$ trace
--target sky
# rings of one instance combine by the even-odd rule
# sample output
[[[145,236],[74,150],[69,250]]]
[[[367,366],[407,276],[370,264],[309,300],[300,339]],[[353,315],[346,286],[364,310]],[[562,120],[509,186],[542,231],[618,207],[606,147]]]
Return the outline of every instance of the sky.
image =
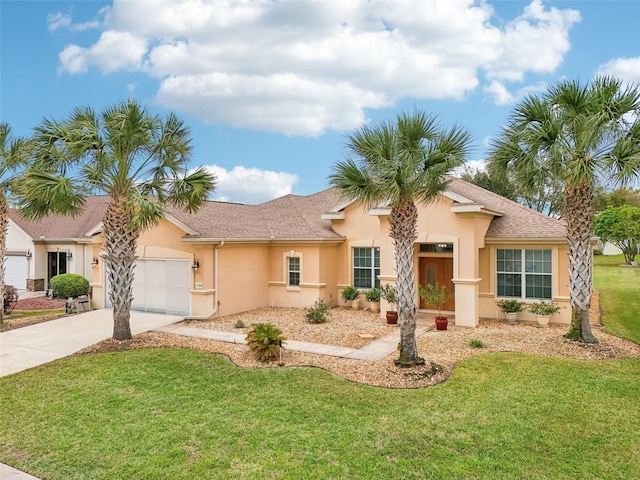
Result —
[[[358,0],[235,1],[227,0],[114,0],[110,1],[0,0],[0,121],[9,123],[15,135],[28,136],[44,117],[63,121],[75,107],[89,106],[98,111],[132,97],[158,115],[177,114],[191,128],[193,147],[191,166],[206,166],[218,176],[218,187],[211,199],[256,204],[287,194],[308,195],[327,188],[332,167],[347,156],[346,138],[362,125],[393,120],[398,113],[419,109],[436,116],[445,129],[457,124],[469,130],[475,139],[469,165],[483,165],[489,140],[498,136],[515,104],[526,95],[541,92],[547,86],[567,78],[587,82],[599,74],[615,75],[630,83],[640,83],[639,0],[570,1]]]

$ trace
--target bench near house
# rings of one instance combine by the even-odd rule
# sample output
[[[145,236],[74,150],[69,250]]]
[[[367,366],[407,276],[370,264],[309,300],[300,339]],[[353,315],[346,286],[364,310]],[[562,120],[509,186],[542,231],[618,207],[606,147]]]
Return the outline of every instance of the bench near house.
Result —
[[[395,283],[393,247],[389,234],[389,209],[383,205],[369,210],[358,203],[341,201],[333,189],[307,196],[287,195],[259,205],[249,205],[208,201],[195,215],[173,210],[160,225],[143,233],[139,239],[132,308],[201,318],[230,314],[266,306],[307,307],[320,298],[328,302],[341,303],[340,290],[352,284],[364,291],[380,283]],[[519,297],[525,300],[548,299],[569,308],[568,250],[563,223],[459,179],[452,178],[447,190],[433,203],[419,207],[418,231],[414,255],[415,278],[422,284],[437,282],[447,285],[455,294],[445,307],[459,326],[476,326],[481,318],[499,316],[495,301],[504,297]],[[7,284],[34,290],[45,289],[50,278],[57,273],[79,273],[91,281],[94,308],[109,307],[108,286],[100,254],[104,242],[101,221],[109,198],[98,196],[88,198],[83,214],[75,218],[49,217],[40,222],[28,222],[11,211],[7,245]],[[571,310],[565,307],[551,320],[568,324]],[[533,316],[523,312],[520,318],[533,320]],[[383,302],[380,317],[387,309]]]

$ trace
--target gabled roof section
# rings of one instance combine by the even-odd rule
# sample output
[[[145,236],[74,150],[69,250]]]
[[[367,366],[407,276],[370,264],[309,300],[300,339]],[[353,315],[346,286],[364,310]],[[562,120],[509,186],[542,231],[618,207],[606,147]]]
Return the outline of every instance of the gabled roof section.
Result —
[[[492,211],[496,213],[486,234],[486,238],[503,239],[515,238],[522,239],[528,238],[535,239],[557,239],[566,237],[566,225],[561,221],[543,214],[482,188],[458,178],[451,177],[447,190],[483,207],[486,211]]]
[[[94,196],[85,198],[85,207],[77,217],[54,215],[50,215],[38,221],[25,220],[15,209],[9,209],[9,218],[13,221],[33,239],[37,240],[43,237],[46,239],[67,239],[69,240],[82,237],[86,235],[100,224],[105,213],[110,199],[106,196]]]
[[[191,214],[174,209],[170,210],[170,214],[199,233],[185,236],[194,239],[253,241],[276,240],[326,240],[343,238],[332,230],[331,221],[321,219],[321,214],[337,203],[339,199],[332,188],[309,196],[287,195],[259,205],[247,205],[212,201],[205,204],[196,213]]]
[[[477,212],[494,216],[486,235],[488,239],[558,239],[566,237],[566,227],[563,222],[543,214],[468,182],[456,177],[448,177],[449,183],[442,195],[452,201],[452,212],[460,213],[465,212]],[[344,219],[344,210],[355,201],[342,201],[338,198],[336,202],[324,212],[323,218],[328,220],[335,219]],[[372,209],[368,212],[373,215],[388,214],[388,205],[380,205],[376,209]]]

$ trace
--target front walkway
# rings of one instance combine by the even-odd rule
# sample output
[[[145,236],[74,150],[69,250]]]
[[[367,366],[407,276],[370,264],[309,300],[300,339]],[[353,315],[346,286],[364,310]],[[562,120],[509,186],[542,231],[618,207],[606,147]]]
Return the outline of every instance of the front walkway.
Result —
[[[396,351],[400,338],[399,328],[395,332],[360,349],[355,349],[346,347],[290,340],[285,341],[283,346],[285,350],[297,351],[353,359],[374,361],[382,359]],[[246,334],[221,331],[193,327],[183,324],[170,324],[153,330],[158,332],[184,336],[204,338],[231,343],[246,343]],[[417,324],[416,335],[419,336],[433,328],[433,324]]]

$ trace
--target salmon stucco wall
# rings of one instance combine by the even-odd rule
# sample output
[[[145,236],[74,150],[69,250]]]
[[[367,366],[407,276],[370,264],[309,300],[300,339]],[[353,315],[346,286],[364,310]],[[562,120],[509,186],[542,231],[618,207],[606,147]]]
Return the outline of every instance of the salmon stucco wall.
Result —
[[[269,304],[268,291],[269,272],[267,266],[269,262],[269,249],[268,244],[231,244],[227,243],[218,249],[218,310],[217,315],[222,316],[266,306]]]
[[[338,247],[335,243],[321,244],[315,243],[311,244],[273,244],[270,249],[269,256],[269,306],[283,306],[304,308],[313,305],[319,298],[330,304],[335,297],[335,279],[336,263],[338,255]],[[296,286],[288,285],[288,257],[298,258],[300,262],[300,284]]]

